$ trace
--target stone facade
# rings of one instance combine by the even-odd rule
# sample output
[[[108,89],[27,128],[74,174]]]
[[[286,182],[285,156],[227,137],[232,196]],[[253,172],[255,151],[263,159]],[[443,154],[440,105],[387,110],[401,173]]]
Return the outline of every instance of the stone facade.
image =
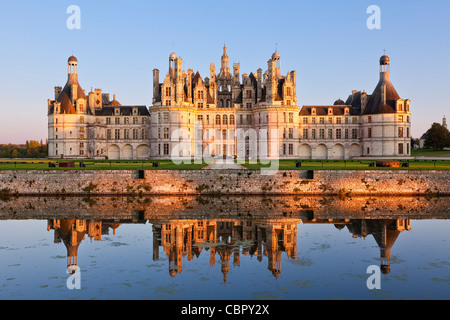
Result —
[[[390,62],[387,56],[380,57],[380,81],[371,95],[354,90],[345,102],[339,99],[332,105],[298,107],[296,71],[290,71],[285,75],[281,75],[281,55],[276,51],[267,62],[267,72],[260,68],[254,73],[240,75],[240,63],[233,63],[231,72],[226,45],[224,46],[219,74],[211,63],[209,77],[202,78],[200,74],[190,69],[183,71],[183,60],[173,52],[169,58],[169,69],[161,84],[159,69],[153,69],[153,98],[151,106],[122,106],[115,98],[111,101],[100,89],[91,90],[87,96],[78,83],[78,60],[72,56],[68,62],[68,80],[64,88],[55,87],[55,100],[48,100],[49,158],[61,158],[90,159],[94,158],[129,159],[219,158],[224,157],[243,159],[349,159],[362,156],[375,157],[396,157],[409,156],[411,149],[410,141],[411,121],[410,100],[400,98],[390,80]]]

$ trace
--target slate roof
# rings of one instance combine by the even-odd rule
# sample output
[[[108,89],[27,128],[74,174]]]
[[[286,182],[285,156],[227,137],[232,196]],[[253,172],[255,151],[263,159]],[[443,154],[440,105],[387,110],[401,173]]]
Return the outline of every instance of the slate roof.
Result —
[[[104,106],[104,107],[98,110],[96,110],[95,115],[98,116],[115,116],[115,109],[118,108],[120,109],[120,116],[131,116],[133,115],[132,111],[134,107],[138,107],[138,116],[146,116],[150,115],[148,110],[146,106],[120,106],[116,107],[112,106]]]
[[[385,73],[380,76],[380,80],[374,91],[370,97],[367,104],[363,114],[375,114],[396,113],[396,100],[401,99],[391,82],[387,73]],[[383,84],[385,87],[385,103],[383,103],[382,98],[382,90]]]

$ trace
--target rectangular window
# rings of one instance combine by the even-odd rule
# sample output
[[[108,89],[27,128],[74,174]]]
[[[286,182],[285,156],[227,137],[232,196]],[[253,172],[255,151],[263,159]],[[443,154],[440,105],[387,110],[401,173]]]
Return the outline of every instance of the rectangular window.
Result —
[[[352,139],[358,139],[358,133],[357,129],[352,129]]]
[[[169,139],[169,128],[165,128],[163,129],[164,131],[164,139]]]
[[[308,139],[308,129],[303,129],[303,139]]]
[[[333,124],[333,119],[334,118],[330,117],[329,116],[328,121],[329,124]]]
[[[110,140],[112,136],[111,135],[111,129],[107,129],[107,139]]]
[[[336,129],[336,139],[342,139],[342,130],[340,129]]]
[[[368,138],[372,138],[372,128],[368,128]]]
[[[169,123],[169,112],[164,112],[163,115],[163,123]]]
[[[293,143],[289,144],[289,155],[293,155],[293,144],[291,144]]]
[[[293,128],[289,128],[289,139],[293,139]]]
[[[109,125],[111,124],[111,119],[112,118],[108,117],[106,119],[106,124]]]
[[[129,119],[130,118],[126,117],[124,119],[124,124],[129,124]]]
[[[138,118],[137,117],[133,117],[133,123],[134,125],[138,124]]]
[[[133,129],[133,138],[134,140],[138,140],[138,129]]]
[[[84,117],[82,116],[80,116],[80,124],[84,124]]]
[[[293,113],[289,113],[289,123],[293,123]]]
[[[403,115],[399,115],[398,118],[398,122],[403,122]]]
[[[403,137],[403,127],[399,127],[398,130],[398,137],[401,137],[399,138]]]
[[[115,124],[118,125],[120,124],[120,118],[116,117],[115,120]]]
[[[325,137],[325,130],[323,129],[319,129],[319,139],[324,139]]]
[[[342,118],[341,117],[337,117],[336,119],[336,123],[338,124],[342,124]]]
[[[368,123],[372,123],[372,118],[370,115],[368,118]]]
[[[164,155],[168,155],[169,153],[169,144],[164,144]]]
[[[333,139],[333,130],[332,129],[328,129],[328,139]]]
[[[312,119],[312,124],[316,124],[316,119],[317,118],[313,117],[312,117],[311,121]]]
[[[115,140],[119,140],[120,138],[120,129],[115,129]]]
[[[401,154],[401,156],[404,152],[404,148],[403,143],[399,143],[398,146],[398,154]]]
[[[345,129],[345,137],[343,138],[348,139],[349,139],[349,129]]]
[[[142,129],[142,139],[147,139],[147,130],[146,129]]]
[[[316,139],[316,129],[312,129],[311,132],[311,137],[312,139]]]
[[[129,129],[124,129],[124,139],[129,139]]]
[[[326,123],[324,121],[324,117],[320,117],[319,119],[319,123],[322,124]]]
[[[308,118],[307,117],[303,117],[303,124],[308,124]]]
[[[357,117],[352,117],[352,124],[357,124]]]

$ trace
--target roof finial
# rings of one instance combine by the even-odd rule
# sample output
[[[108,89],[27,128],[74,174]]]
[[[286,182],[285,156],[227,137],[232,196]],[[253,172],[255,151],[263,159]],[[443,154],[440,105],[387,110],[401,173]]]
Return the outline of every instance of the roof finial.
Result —
[[[276,42],[276,47],[275,52],[277,52],[277,44]]]

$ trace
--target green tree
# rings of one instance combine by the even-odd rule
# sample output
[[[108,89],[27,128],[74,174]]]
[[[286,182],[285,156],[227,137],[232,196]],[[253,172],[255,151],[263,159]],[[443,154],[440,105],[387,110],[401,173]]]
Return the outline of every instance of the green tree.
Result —
[[[14,149],[11,154],[11,157],[14,158],[19,158],[19,153],[17,149]]]
[[[442,150],[443,148],[450,147],[450,133],[447,128],[438,123],[433,123],[431,127],[427,132],[427,136],[425,140],[424,147],[426,148],[430,148],[434,150]]]

